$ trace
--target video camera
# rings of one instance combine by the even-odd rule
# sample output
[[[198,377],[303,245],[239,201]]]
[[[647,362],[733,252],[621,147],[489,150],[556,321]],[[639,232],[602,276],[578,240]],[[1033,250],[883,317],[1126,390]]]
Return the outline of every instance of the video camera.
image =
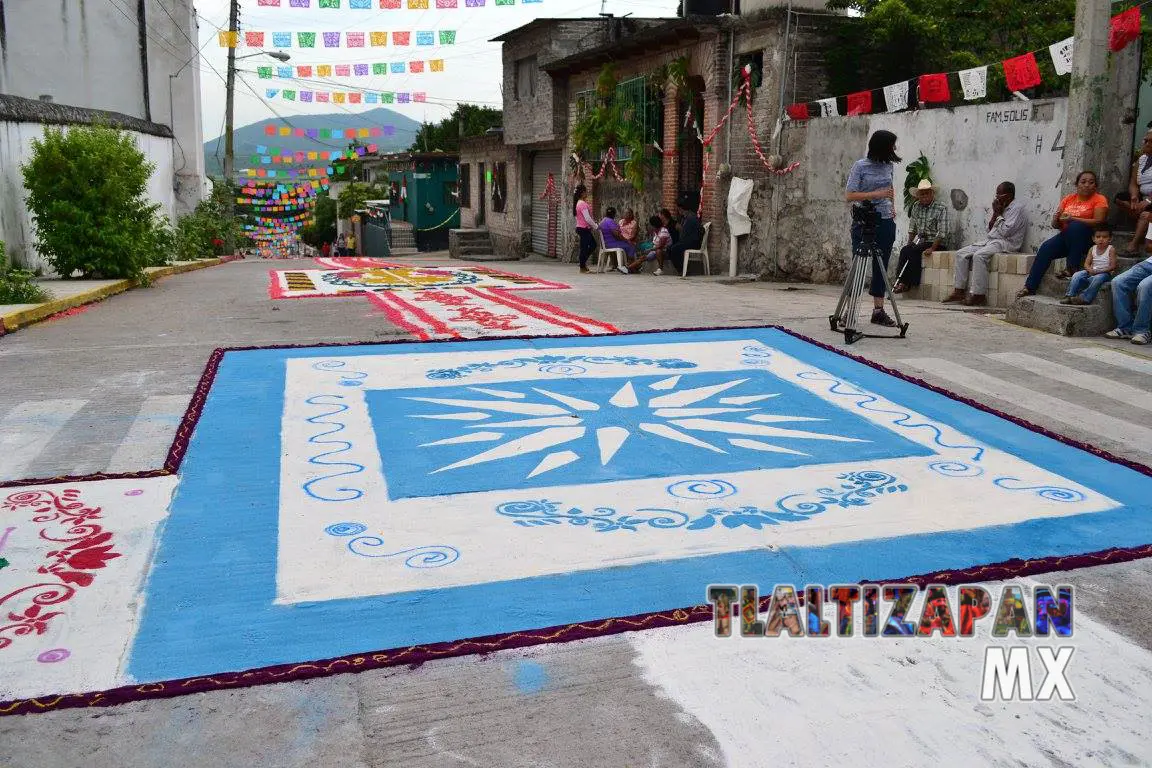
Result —
[[[873,201],[868,200],[854,203],[851,210],[853,224],[861,226],[860,241],[862,245],[872,245],[876,244],[877,231],[880,220],[880,213]]]

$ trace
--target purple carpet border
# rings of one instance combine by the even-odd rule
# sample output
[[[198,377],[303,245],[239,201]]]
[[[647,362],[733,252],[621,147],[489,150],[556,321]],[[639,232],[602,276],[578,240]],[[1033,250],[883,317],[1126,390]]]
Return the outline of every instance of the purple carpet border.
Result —
[[[404,665],[415,667],[433,660],[614,635],[627,632],[700,623],[712,619],[712,605],[686,608],[426,645],[369,653],[356,654],[320,661],[279,665],[244,671],[122,687],[106,691],[48,696],[0,702],[0,716],[20,715],[65,709],[114,706],[133,702],[316,678]],[[121,474],[102,474],[0,483],[0,488],[56,483],[167,476],[177,473],[224,355],[228,352],[273,349],[337,348],[408,343],[430,344],[483,341],[526,340],[557,337],[505,336],[492,338],[415,341],[410,339],[346,343],[302,344],[217,348],[210,356],[161,470]],[[1008,561],[934,573],[867,581],[861,583],[914,583],[923,588],[929,584],[951,585],[1004,580],[1023,576],[1125,562],[1152,557],[1152,543],[1130,548],[1116,548],[1077,555]],[[582,338],[702,331],[772,329],[847,358],[1058,441],[1151,477],[1152,468],[1059,434],[924,381],[780,326],[766,325],[659,329],[590,335]],[[762,598],[762,609],[766,609],[770,597]]]

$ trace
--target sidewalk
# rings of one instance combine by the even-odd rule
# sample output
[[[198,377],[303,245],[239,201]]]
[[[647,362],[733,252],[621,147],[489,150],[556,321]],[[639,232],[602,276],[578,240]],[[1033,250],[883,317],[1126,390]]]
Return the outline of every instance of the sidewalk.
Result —
[[[37,281],[53,299],[47,302],[38,304],[12,304],[0,305],[0,336],[18,329],[41,321],[55,314],[83,305],[99,301],[138,286],[136,281],[127,279],[115,280],[71,280],[49,279]],[[201,269],[236,260],[241,257],[222,257],[218,258],[183,262],[174,262],[167,266],[146,268],[145,272],[152,281],[168,276]]]

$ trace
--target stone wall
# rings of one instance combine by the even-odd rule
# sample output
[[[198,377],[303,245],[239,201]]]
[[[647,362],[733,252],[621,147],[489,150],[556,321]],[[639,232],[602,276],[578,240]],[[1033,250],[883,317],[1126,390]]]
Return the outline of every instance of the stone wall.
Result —
[[[494,252],[501,255],[522,257],[530,251],[531,238],[530,231],[521,226],[520,175],[517,148],[505,144],[499,135],[466,139],[461,142],[460,166],[469,165],[469,206],[461,206],[461,228],[487,228],[490,233]],[[496,163],[506,163],[506,194],[504,212],[493,211],[492,188],[478,172],[478,163],[484,163],[486,173],[494,170]],[[483,221],[478,221],[481,185],[485,185],[483,200]]]
[[[844,200],[844,187],[852,163],[865,154],[868,138],[874,130],[887,129],[898,135],[897,150],[904,162],[897,166],[895,178],[898,196],[907,176],[903,166],[923,153],[929,159],[940,200],[950,208],[953,245],[973,242],[985,234],[995,187],[1001,180],[1015,183],[1018,197],[1025,205],[1032,225],[1023,252],[1032,252],[1049,235],[1051,214],[1066,190],[1059,187],[1063,164],[1063,138],[1067,112],[1066,98],[1039,102],[1013,102],[852,117],[830,118],[790,124],[783,129],[782,155],[802,162],[800,169],[776,185],[778,201],[753,198],[753,229],[747,247],[775,254],[763,271],[764,277],[832,283],[843,279],[848,251],[849,209]],[[901,205],[897,217],[897,243],[906,241],[907,218]],[[1117,190],[1103,189],[1109,196]]]

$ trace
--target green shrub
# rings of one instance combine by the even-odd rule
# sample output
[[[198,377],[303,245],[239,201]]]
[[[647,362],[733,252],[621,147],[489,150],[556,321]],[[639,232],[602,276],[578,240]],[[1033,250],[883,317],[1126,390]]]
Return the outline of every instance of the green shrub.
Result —
[[[43,140],[33,140],[31,159],[22,166],[28,205],[37,229],[36,248],[61,277],[114,278],[139,278],[156,257],[158,206],[148,202],[147,185],[155,164],[149,163],[129,133],[103,126],[80,126],[65,130],[46,128]]]
[[[7,261],[4,243],[0,241],[0,304],[33,304],[47,302],[50,298],[43,288],[34,282],[35,274],[31,271],[15,268],[9,265]]]
[[[194,211],[182,217],[177,221],[174,234],[174,251],[180,260],[185,261],[212,258],[222,255],[228,232],[227,207],[231,202],[228,198],[237,196],[237,190],[215,179],[212,195],[199,203]],[[232,233],[238,249],[243,248],[247,238],[237,217],[232,224]]]

